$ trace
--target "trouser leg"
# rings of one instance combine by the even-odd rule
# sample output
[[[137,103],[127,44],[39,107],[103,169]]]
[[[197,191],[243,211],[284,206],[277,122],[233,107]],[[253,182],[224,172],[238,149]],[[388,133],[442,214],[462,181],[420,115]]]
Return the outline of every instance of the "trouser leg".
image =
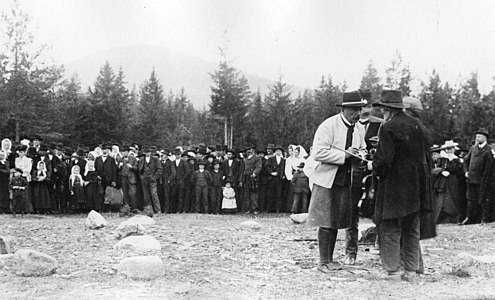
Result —
[[[401,231],[402,231],[399,219],[392,219],[388,220],[383,220],[380,225],[381,234],[380,237],[380,245],[381,249],[380,253],[382,262],[383,269],[390,272],[394,272],[398,271],[400,263],[400,257]]]
[[[152,181],[151,183],[150,181],[150,191],[152,203],[151,203],[153,207],[154,213],[159,213],[161,210],[158,193],[157,187],[157,183],[156,181]]]

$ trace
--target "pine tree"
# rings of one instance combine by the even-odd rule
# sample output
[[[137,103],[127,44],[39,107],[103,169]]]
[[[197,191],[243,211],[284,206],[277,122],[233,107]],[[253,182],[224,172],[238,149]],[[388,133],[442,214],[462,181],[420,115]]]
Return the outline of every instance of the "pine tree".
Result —
[[[271,140],[270,143],[274,143],[282,145],[288,144],[292,142],[290,138],[292,134],[291,129],[294,121],[293,116],[293,102],[290,87],[282,81],[282,76],[280,76],[278,81],[273,84],[270,88],[268,95],[265,96],[265,100],[268,114],[267,117],[268,128],[264,129],[271,134],[270,135]]]
[[[360,86],[360,90],[370,90],[372,93],[372,101],[375,102],[375,101],[379,100],[382,88],[378,74],[378,73],[374,65],[372,60],[370,60],[364,72],[361,82]]]
[[[13,2],[11,9],[6,13],[2,13],[1,20],[3,30],[2,43],[3,48],[0,54],[0,127],[6,126],[8,132],[15,132],[15,140],[19,142],[20,134],[38,133],[50,130],[50,122],[46,119],[47,108],[54,95],[53,89],[61,78],[62,68],[58,66],[48,64],[41,58],[48,48],[44,45],[40,46],[34,41],[35,34],[31,27],[31,17],[22,10],[18,2]]]
[[[402,90],[403,96],[407,96],[411,93],[410,86],[411,76],[409,68],[409,65],[404,65],[402,57],[399,51],[397,49],[393,58],[390,67],[386,69],[386,84],[387,88]]]
[[[147,144],[154,143],[158,143],[160,144],[166,141],[168,137],[167,132],[163,130],[165,114],[165,103],[163,95],[163,89],[153,69],[150,75],[149,79],[145,80],[140,89],[139,116],[140,116],[139,121],[138,130],[141,134],[141,142]]]
[[[225,49],[220,49],[222,58],[219,64],[219,68],[211,76],[215,84],[211,88],[211,96],[210,109],[211,113],[222,118],[226,122],[229,133],[235,132],[233,137],[230,133],[226,142],[231,147],[235,138],[241,138],[244,127],[244,119],[248,110],[249,99],[251,94],[247,80],[243,75],[232,66],[228,62],[225,55]]]

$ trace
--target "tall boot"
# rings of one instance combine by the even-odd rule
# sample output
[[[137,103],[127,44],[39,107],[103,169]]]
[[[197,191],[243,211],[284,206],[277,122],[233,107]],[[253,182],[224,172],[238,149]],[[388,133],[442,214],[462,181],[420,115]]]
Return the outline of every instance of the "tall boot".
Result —
[[[474,204],[472,201],[468,201],[466,209],[466,218],[459,224],[462,225],[466,225],[470,223],[473,217],[472,215],[473,215]]]
[[[326,265],[331,262],[330,261],[330,253],[329,248],[331,235],[330,228],[327,228],[319,227],[318,232],[318,239],[319,255],[320,259],[319,264],[321,266]],[[332,256],[333,254],[333,249],[332,251]]]

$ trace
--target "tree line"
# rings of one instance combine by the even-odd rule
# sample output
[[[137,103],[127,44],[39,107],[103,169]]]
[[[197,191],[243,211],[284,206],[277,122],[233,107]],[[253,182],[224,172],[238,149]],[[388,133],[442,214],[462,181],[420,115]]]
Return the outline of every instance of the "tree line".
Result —
[[[340,103],[342,92],[349,89],[346,83],[335,83],[330,75],[323,76],[316,88],[295,94],[281,76],[270,87],[266,94],[251,90],[248,81],[228,60],[223,51],[217,69],[211,74],[212,82],[209,107],[200,109],[193,107],[185,89],[175,92],[166,90],[156,75],[155,70],[150,70],[150,75],[139,87],[127,88],[124,69],[114,70],[108,61],[103,65],[92,86],[84,91],[75,73],[70,79],[64,79],[62,66],[50,64],[45,56],[47,46],[36,46],[30,18],[15,1],[11,10],[2,14],[3,46],[0,56],[0,137],[9,137],[16,141],[34,134],[41,134],[45,139],[75,147],[79,145],[96,145],[104,141],[123,143],[136,142],[170,148],[177,145],[224,144],[239,149],[250,143],[262,149],[269,143],[284,145],[299,144],[309,150],[316,127],[326,118],[339,112],[336,104]],[[486,95],[480,95],[477,74],[473,72],[469,79],[455,87],[443,81],[434,69],[426,81],[422,82],[419,93],[415,96],[421,100],[424,110],[421,117],[431,134],[432,143],[442,143],[448,139],[454,139],[466,147],[471,144],[474,131],[481,127],[495,133],[495,95],[493,91]],[[373,100],[377,100],[383,87],[400,89],[404,95],[411,95],[411,74],[409,65],[403,62],[401,55],[397,50],[386,72],[386,78],[380,78],[372,60],[364,69],[359,89],[371,90]]]

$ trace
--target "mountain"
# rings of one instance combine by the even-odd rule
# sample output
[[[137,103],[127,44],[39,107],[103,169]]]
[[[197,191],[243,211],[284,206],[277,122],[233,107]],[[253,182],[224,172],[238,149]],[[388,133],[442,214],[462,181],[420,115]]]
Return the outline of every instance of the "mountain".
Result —
[[[171,90],[176,94],[183,86],[190,101],[197,108],[208,107],[210,100],[210,86],[214,84],[210,76],[218,67],[218,63],[211,62],[203,59],[171,50],[164,47],[139,45],[115,48],[92,54],[76,61],[65,64],[65,73],[68,78],[77,72],[83,91],[94,84],[101,68],[107,60],[117,74],[120,67],[122,67],[129,90],[135,85],[138,92],[141,84],[148,79],[153,67],[166,93]],[[268,86],[274,82],[256,75],[243,73],[249,83],[250,88],[254,93],[259,88],[262,95],[268,93]],[[295,96],[302,88],[293,87],[292,91]]]

